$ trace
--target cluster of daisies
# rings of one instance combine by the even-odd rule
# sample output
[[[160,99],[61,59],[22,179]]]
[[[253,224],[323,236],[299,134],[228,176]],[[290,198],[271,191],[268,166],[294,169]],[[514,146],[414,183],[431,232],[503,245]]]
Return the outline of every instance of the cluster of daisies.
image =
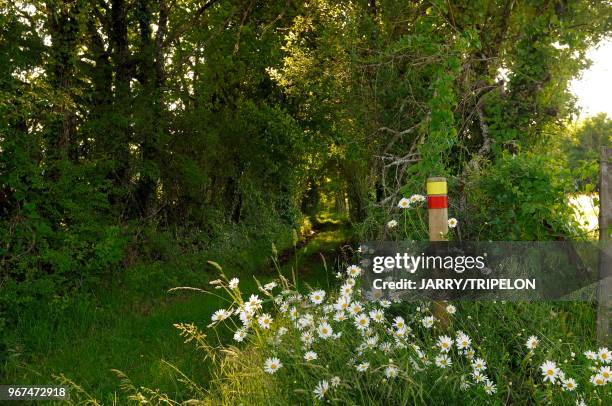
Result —
[[[263,370],[269,374],[275,374],[284,367],[283,363],[307,368],[312,366],[322,378],[310,389],[315,397],[321,400],[329,397],[330,392],[343,385],[342,380],[329,369],[329,357],[335,358],[331,365],[346,365],[341,372],[346,373],[346,367],[358,374],[366,374],[375,379],[379,377],[384,383],[434,367],[442,373],[454,368],[462,369],[464,376],[462,387],[467,390],[470,386],[478,386],[490,395],[496,392],[496,386],[486,375],[486,362],[477,356],[470,337],[460,330],[450,335],[435,335],[437,321],[426,304],[417,307],[417,311],[406,319],[399,315],[390,315],[393,302],[383,299],[375,301],[362,302],[356,292],[359,278],[362,272],[360,267],[353,265],[338,275],[341,280],[341,285],[337,294],[329,295],[323,290],[313,290],[307,296],[290,289],[287,281],[281,277],[280,286],[275,282],[259,287],[264,296],[263,300],[256,293],[244,300],[239,293],[238,285],[239,281],[235,278],[225,283],[219,280],[212,282],[229,291],[234,300],[230,308],[217,310],[212,316],[211,327],[223,321],[231,320],[237,328],[233,339],[242,343],[251,333],[256,340],[265,339],[265,347],[271,354],[263,363]],[[341,347],[349,350],[329,353],[334,341],[343,339]],[[277,310],[274,317],[264,311],[262,304],[273,303]],[[445,310],[448,315],[456,314],[456,307],[448,303]],[[416,335],[413,329],[421,330]],[[239,323],[232,319],[237,316]]]
[[[413,208],[419,206],[423,202],[427,200],[425,196],[418,194],[413,194],[408,198],[404,197],[399,200],[397,207],[401,209],[408,209]],[[448,218],[448,224],[449,228],[455,228],[458,224],[457,218]],[[387,228],[392,229],[398,226],[398,221],[394,219],[387,222]]]
[[[609,365],[612,361],[612,353],[608,348],[602,347],[597,352],[593,351],[585,351],[584,355],[588,361],[589,369],[591,373],[589,382],[596,387],[600,387],[605,385],[612,381],[612,370]],[[559,385],[564,391],[571,392],[576,391],[579,385],[575,379],[567,376],[558,364],[551,360],[545,360],[539,367],[543,377],[543,382],[549,382],[553,385]],[[540,341],[536,336],[530,336],[524,344],[532,355],[538,346]],[[577,405],[585,405],[584,401],[581,397],[577,397]],[[573,360],[577,354],[572,352],[571,356]]]
[[[418,194],[414,194],[408,198],[405,197],[400,199],[398,203],[398,207],[402,209],[407,209],[419,204],[427,200],[425,196]]]

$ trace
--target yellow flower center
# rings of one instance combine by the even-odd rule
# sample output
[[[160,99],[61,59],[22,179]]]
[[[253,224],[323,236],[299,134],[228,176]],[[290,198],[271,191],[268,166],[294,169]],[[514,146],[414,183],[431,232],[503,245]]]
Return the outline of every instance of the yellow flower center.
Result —
[[[553,375],[554,373],[554,371],[552,370],[548,370],[547,373],[549,375]]]

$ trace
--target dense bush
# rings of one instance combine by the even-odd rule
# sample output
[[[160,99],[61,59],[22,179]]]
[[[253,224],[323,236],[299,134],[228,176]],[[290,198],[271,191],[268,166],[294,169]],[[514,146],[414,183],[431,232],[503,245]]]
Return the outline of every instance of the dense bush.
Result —
[[[506,153],[494,163],[487,165],[481,170],[470,174],[464,187],[466,203],[463,211],[459,204],[455,204],[455,212],[467,222],[462,230],[464,240],[520,241],[537,241],[584,238],[585,234],[576,221],[574,210],[568,203],[569,194],[573,191],[572,178],[566,169],[562,168],[562,163],[541,155],[530,153],[511,154]],[[461,202],[461,197],[457,196],[456,202]]]

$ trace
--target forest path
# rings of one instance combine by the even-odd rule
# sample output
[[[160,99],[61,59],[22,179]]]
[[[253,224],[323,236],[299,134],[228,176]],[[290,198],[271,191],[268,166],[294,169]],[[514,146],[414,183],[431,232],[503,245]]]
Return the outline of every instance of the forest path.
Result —
[[[188,395],[177,381],[177,373],[163,361],[174,365],[188,376],[205,386],[208,367],[202,353],[181,338],[177,329],[173,325],[177,323],[193,323],[202,329],[209,323],[211,314],[219,308],[225,307],[229,304],[214,294],[200,294],[193,292],[171,292],[152,287],[145,301],[130,296],[130,290],[120,288],[100,291],[93,300],[85,298],[67,304],[58,310],[57,305],[49,307],[58,313],[48,317],[24,317],[23,320],[36,320],[20,326],[21,343],[4,374],[6,381],[28,384],[58,383],[52,377],[62,374],[85,389],[94,398],[106,404],[125,399],[125,394],[119,391],[119,381],[110,369],[119,369],[136,384],[158,389],[176,399],[186,399]],[[343,245],[352,238],[352,230],[346,222],[325,220],[314,224],[313,233],[302,238],[295,246],[281,251],[279,257],[281,272],[288,277],[295,269],[300,289],[306,291],[309,285],[327,288],[333,284],[336,263],[341,261]],[[223,271],[229,276],[239,276],[243,293],[257,293],[254,277],[227,266]],[[277,271],[266,261],[259,265],[255,276],[263,284],[277,277]],[[231,340],[230,331],[220,332],[225,341]],[[204,289],[211,290],[204,281]]]
[[[354,244],[354,237],[353,230],[344,222],[325,219],[314,223],[312,233],[304,237],[301,242],[279,254],[278,260],[283,274],[288,277],[292,275],[292,269],[297,270],[296,275],[297,283],[300,290],[305,285],[317,284],[321,288],[329,288],[332,284],[336,271],[351,258]]]

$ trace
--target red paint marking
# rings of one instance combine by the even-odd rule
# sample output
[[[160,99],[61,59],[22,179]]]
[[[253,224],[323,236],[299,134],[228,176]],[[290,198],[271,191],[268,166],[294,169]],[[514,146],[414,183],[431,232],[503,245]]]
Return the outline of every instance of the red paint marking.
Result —
[[[441,196],[429,196],[427,197],[428,201],[428,208],[431,209],[438,209],[447,208],[448,206],[448,196],[444,195],[439,195]]]

